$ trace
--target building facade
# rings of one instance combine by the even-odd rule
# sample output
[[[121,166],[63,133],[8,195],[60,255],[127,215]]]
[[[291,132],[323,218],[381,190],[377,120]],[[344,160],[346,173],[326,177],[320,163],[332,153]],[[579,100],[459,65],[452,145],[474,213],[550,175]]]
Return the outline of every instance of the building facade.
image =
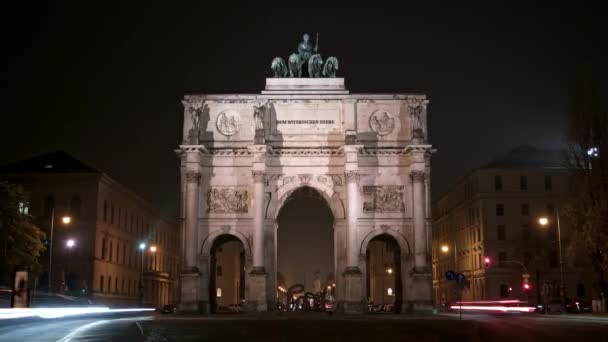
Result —
[[[521,299],[535,303],[544,303],[559,296],[562,274],[565,287],[565,295],[570,298],[589,299],[592,294],[592,278],[590,274],[575,267],[566,252],[570,227],[560,210],[568,197],[571,185],[569,173],[562,165],[559,152],[542,150],[527,146],[521,146],[506,155],[470,173],[433,203],[433,287],[435,304],[442,304],[459,299],[460,293],[454,281],[447,281],[445,273],[450,270],[466,275],[466,280],[462,295],[463,300]],[[558,217],[560,221],[563,269],[560,273],[560,253],[557,224]],[[529,274],[530,290],[524,290],[523,274]],[[540,217],[547,217],[549,224],[542,226],[539,222]],[[486,256],[490,262],[486,268]]]
[[[428,100],[422,95],[386,94],[351,94],[344,88],[344,78],[267,78],[265,90],[260,94],[188,95],[184,98],[183,142],[176,151],[181,159],[181,208],[184,260],[181,276],[181,311],[212,312],[219,293],[215,283],[217,268],[213,253],[216,242],[224,236],[232,236],[241,242],[244,253],[244,301],[247,309],[261,311],[274,310],[277,300],[277,231],[281,229],[277,218],[284,203],[313,194],[332,211],[333,223],[335,293],[339,310],[346,312],[362,312],[366,307],[368,277],[367,253],[370,242],[380,235],[392,240],[399,249],[400,262],[395,274],[403,285],[398,296],[404,311],[429,309],[432,304],[431,282],[429,178],[431,146],[427,141],[426,112]]]
[[[165,304],[176,303],[179,262],[179,232],[175,223],[165,220],[154,206],[107,175],[63,152],[55,152],[0,167],[0,179],[21,185],[29,196],[28,210],[35,224],[45,231],[47,249],[40,263],[45,267],[37,283],[37,289],[47,290],[49,286],[48,274],[51,237],[51,222],[53,222],[52,247],[52,261],[50,287],[51,292],[91,298],[95,303],[121,306],[150,305],[157,307]],[[67,215],[72,219],[67,224],[61,219]],[[144,250],[138,249],[141,242],[147,244]]]

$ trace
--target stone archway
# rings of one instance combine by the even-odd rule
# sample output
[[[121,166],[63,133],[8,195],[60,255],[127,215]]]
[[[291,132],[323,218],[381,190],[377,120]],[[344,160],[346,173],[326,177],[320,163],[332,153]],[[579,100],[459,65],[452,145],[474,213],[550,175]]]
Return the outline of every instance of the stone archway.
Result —
[[[330,294],[335,292],[336,257],[335,248],[334,219],[333,214],[325,198],[316,190],[307,186],[302,186],[291,192],[283,204],[277,217],[276,246],[277,259],[276,268],[276,275],[281,274],[287,288],[297,284],[303,284],[303,292],[308,292],[323,297],[324,291],[330,286]],[[281,301],[284,305],[289,303]],[[281,294],[276,292],[275,296]]]
[[[366,250],[366,297],[370,305],[371,312],[392,312],[397,313],[401,312],[401,307],[403,299],[403,282],[401,262],[401,250],[397,241],[390,234],[378,234],[369,241]]]
[[[238,307],[245,301],[246,275],[245,277],[246,259],[246,250],[241,240],[234,235],[228,234],[220,234],[213,239],[209,252],[209,300],[211,313],[229,312]]]

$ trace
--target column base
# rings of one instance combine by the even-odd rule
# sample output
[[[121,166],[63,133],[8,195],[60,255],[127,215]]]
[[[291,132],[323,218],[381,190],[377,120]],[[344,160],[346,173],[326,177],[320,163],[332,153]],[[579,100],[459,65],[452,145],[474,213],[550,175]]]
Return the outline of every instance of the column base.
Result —
[[[266,290],[267,274],[264,269],[264,267],[254,267],[250,273],[249,278],[249,291],[250,297],[247,303],[247,307],[249,311],[260,312],[264,312],[268,311],[268,305],[266,295]]]
[[[432,274],[425,268],[421,268],[417,270],[413,268],[412,273],[412,282],[411,291],[409,296],[410,300],[406,304],[408,312],[423,313],[432,313],[434,307],[432,293]]]
[[[200,277],[198,270],[193,269],[183,271],[180,275],[180,287],[181,297],[178,307],[178,311],[184,313],[209,313],[209,303],[201,301]]]
[[[365,312],[366,302],[363,293],[363,286],[364,276],[358,267],[346,267],[344,273],[345,298],[343,302],[339,304],[340,311],[346,314],[361,314]]]

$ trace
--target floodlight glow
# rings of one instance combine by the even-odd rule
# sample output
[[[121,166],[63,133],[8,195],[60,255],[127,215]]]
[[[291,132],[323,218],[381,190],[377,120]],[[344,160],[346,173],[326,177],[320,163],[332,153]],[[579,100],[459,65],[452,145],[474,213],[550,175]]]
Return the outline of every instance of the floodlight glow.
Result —
[[[549,221],[548,218],[544,217],[542,217],[538,219],[539,224],[543,226],[546,226],[547,225]]]
[[[74,247],[75,245],[75,241],[72,239],[68,239],[66,243],[66,246],[70,248]]]
[[[441,250],[443,253],[447,253],[449,250],[449,246],[445,245],[443,245],[442,247],[441,245]]]
[[[139,249],[143,251],[143,249],[144,251],[146,247],[146,243],[143,242],[139,244]]]
[[[69,224],[71,221],[71,217],[69,216],[66,216],[62,217],[62,222],[65,224]]]

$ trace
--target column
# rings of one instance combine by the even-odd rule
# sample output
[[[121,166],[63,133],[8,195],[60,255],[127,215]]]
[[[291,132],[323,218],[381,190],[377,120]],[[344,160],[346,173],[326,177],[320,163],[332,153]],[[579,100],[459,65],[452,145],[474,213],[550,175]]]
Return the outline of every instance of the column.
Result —
[[[413,207],[414,241],[414,264],[416,271],[428,273],[427,256],[426,221],[426,213],[425,208],[426,204],[425,193],[425,171],[411,171],[410,176],[412,180],[413,188]]]
[[[346,184],[347,220],[346,222],[347,242],[347,272],[355,272],[359,271],[358,262],[358,253],[357,224],[357,220],[359,213],[359,195],[358,186],[360,175],[358,171],[345,171]]]
[[[186,250],[186,264],[184,269],[191,270],[196,270],[198,249],[198,218],[199,196],[199,186],[201,175],[198,171],[187,171],[185,175],[187,185],[186,186],[186,228],[185,232]]]
[[[253,204],[254,214],[254,223],[253,246],[253,271],[259,273],[264,273],[264,197],[264,181],[265,173],[262,171],[252,171],[254,190],[254,200]]]

